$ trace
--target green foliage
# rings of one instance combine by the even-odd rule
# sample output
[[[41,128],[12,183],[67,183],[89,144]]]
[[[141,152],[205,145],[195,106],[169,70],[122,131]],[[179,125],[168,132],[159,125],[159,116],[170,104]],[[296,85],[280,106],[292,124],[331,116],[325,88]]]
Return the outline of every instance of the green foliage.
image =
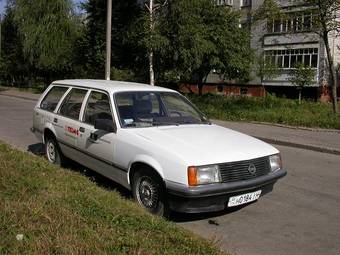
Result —
[[[308,66],[306,66],[301,63],[297,65],[292,69],[290,71],[290,76],[289,81],[294,85],[301,89],[304,87],[312,85],[315,78],[315,70]]]
[[[23,48],[22,43],[20,39],[17,26],[14,21],[14,14],[12,6],[8,6],[4,17],[2,21],[1,34],[2,32],[1,53],[1,61],[0,68],[1,82],[9,81],[11,85],[18,84],[23,84],[25,77],[29,72],[29,68],[24,59],[23,54]]]
[[[205,0],[179,0],[170,2],[164,25],[165,33],[169,39],[170,43],[170,53],[167,58],[171,64],[171,70],[175,71],[182,80],[190,80],[195,76],[200,84],[213,68],[227,79],[248,79],[253,54],[250,48],[249,37],[249,31],[239,28],[239,14],[231,9],[215,5],[215,1]]]
[[[316,33],[320,35],[323,40],[325,46],[328,65],[328,69],[330,76],[330,80],[332,84],[333,111],[335,115],[339,115],[338,104],[337,90],[338,86],[338,79],[334,63],[334,56],[332,56],[329,36],[332,31],[337,35],[339,31],[340,27],[340,23],[338,15],[340,8],[340,0],[323,0],[325,1],[317,0],[304,0],[305,3],[311,5],[315,6],[317,8],[318,14],[313,20],[313,26]]]
[[[118,192],[101,187],[82,174],[71,170],[62,169],[50,164],[42,158],[33,156],[26,153],[11,149],[0,143],[0,254],[141,254],[222,254],[211,243],[161,218],[150,215],[136,204],[121,197]],[[23,240],[19,241],[15,237],[19,234],[23,234]]]
[[[253,21],[258,22],[269,20],[284,18],[284,14],[281,9],[276,0],[264,0],[262,4],[252,13]]]
[[[275,78],[280,74],[280,70],[277,65],[276,65],[272,63],[266,59],[264,54],[261,54],[257,61],[258,63],[257,75],[263,80],[270,80]]]
[[[166,82],[193,81],[202,83],[204,79],[213,69],[218,70],[221,76],[226,79],[248,80],[253,57],[253,53],[250,47],[250,39],[248,30],[239,28],[239,13],[235,12],[231,9],[215,5],[215,1],[207,0],[173,0],[162,6],[156,11],[154,30],[150,33],[149,13],[146,10],[143,15],[136,21],[133,28],[129,34],[129,39],[136,42],[143,55],[139,55],[139,60],[144,60],[146,64],[147,53],[151,48],[154,53],[154,66],[158,82]]]
[[[86,19],[83,37],[78,40],[78,52],[76,61],[78,66],[81,66],[83,71],[83,76],[90,78],[104,78],[105,64],[106,38],[106,28],[107,6],[107,2],[100,0],[89,0],[83,4],[83,8],[86,12]],[[124,69],[132,67],[131,69],[134,70],[135,64],[133,57],[134,50],[133,47],[137,42],[131,42],[126,39],[129,30],[133,22],[138,16],[140,11],[135,0],[120,0],[118,1],[114,1],[112,13],[112,45],[111,49],[112,53],[112,66],[119,69]]]
[[[111,78],[112,80],[125,81],[133,81],[135,76],[135,75],[131,70],[125,69],[118,69],[114,67],[112,68],[111,69]]]
[[[208,94],[203,96],[191,95],[190,98],[205,114],[211,118],[215,119],[235,121],[255,121],[273,123],[284,124],[298,126],[328,128],[340,129],[340,117],[334,118],[330,104],[320,103],[318,102],[302,101],[300,105],[298,100],[285,99],[276,97],[271,95],[262,98],[248,97],[228,97]]]
[[[22,39],[23,49],[24,55],[32,66],[39,70],[50,71],[58,71],[68,69],[70,65],[70,58],[73,42],[77,29],[73,21],[72,12],[72,2],[69,0],[56,0],[52,1],[38,0],[16,0],[14,11],[14,18],[18,27],[19,33]]]

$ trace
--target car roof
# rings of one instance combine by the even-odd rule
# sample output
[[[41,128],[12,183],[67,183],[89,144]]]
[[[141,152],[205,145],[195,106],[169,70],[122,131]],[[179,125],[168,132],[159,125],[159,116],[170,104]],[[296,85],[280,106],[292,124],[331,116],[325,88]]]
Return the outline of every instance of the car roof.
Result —
[[[153,86],[146,84],[131,82],[116,81],[108,80],[100,80],[80,79],[76,79],[72,80],[63,80],[55,81],[51,84],[56,85],[81,86],[82,87],[97,89],[101,90],[105,90],[111,93],[113,93],[123,91],[151,91],[170,92],[174,92],[174,90],[163,88],[164,87]]]

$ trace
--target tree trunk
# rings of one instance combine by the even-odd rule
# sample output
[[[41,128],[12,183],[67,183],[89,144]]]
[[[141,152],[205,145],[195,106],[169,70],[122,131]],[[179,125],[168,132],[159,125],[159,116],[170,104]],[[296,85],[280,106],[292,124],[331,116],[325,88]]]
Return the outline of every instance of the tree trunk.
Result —
[[[299,89],[299,104],[301,104],[302,94],[302,89]]]
[[[327,58],[329,67],[329,71],[331,76],[332,84],[332,92],[333,110],[334,114],[338,115],[337,96],[337,82],[338,84],[336,72],[334,66],[334,64],[330,49],[328,37],[328,33],[324,31],[323,35],[323,39],[324,41],[327,54]]]
[[[201,80],[198,84],[198,91],[200,96],[202,96],[203,92],[203,84]]]
[[[206,83],[206,78],[204,81],[204,75],[202,71],[199,71],[198,76],[198,91],[200,96],[204,95],[203,94],[203,88],[205,81]]]

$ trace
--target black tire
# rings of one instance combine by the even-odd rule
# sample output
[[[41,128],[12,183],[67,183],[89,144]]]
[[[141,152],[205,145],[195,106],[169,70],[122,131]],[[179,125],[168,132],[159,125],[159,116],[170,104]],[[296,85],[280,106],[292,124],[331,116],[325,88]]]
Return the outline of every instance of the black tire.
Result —
[[[152,170],[144,169],[145,170],[138,171],[133,175],[132,180],[132,190],[133,196],[137,203],[151,213],[158,216],[167,217],[169,216],[169,212],[164,185],[162,179],[156,174]]]
[[[45,155],[48,161],[59,166],[63,166],[65,161],[63,155],[55,138],[50,136],[48,136],[45,141]]]

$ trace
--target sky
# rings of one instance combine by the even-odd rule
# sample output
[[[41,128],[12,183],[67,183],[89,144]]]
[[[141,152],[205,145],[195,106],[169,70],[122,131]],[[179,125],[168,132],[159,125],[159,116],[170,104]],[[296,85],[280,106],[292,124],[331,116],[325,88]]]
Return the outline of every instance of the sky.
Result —
[[[0,0],[0,13],[1,15],[4,11],[4,9],[6,5],[7,0]],[[75,3],[78,3],[83,2],[86,0],[71,0]]]

